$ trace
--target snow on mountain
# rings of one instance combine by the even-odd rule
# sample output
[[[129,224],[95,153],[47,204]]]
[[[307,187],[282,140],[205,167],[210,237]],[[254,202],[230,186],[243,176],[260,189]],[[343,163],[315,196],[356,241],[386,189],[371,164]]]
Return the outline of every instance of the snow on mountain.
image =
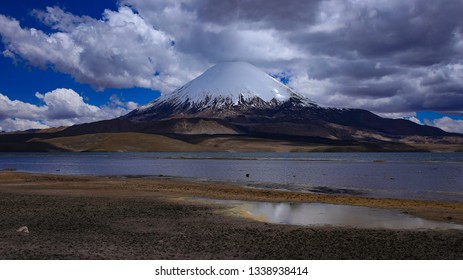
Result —
[[[248,63],[242,62],[225,62],[216,65],[210,68],[201,75],[188,83],[169,94],[163,95],[157,99],[137,109],[138,113],[149,110],[153,108],[168,104],[170,108],[186,110],[194,108],[197,111],[209,108],[228,108],[241,105],[267,107],[280,104],[290,100],[298,100],[295,102],[302,106],[315,106],[314,102],[303,96],[298,94],[280,82],[256,67]]]

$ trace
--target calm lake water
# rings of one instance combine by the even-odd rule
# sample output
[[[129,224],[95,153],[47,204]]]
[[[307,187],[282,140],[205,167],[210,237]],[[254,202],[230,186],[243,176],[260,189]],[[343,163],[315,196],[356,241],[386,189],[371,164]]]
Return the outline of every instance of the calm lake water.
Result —
[[[244,182],[248,187],[282,189],[296,191],[303,191],[338,193],[347,193],[355,195],[382,197],[413,198],[449,201],[463,201],[463,153],[0,153],[0,169],[14,168],[19,171],[60,174],[111,175],[128,175],[169,176]]]
[[[264,222],[295,225],[320,226],[328,226],[366,228],[376,229],[377,228],[414,230],[423,229],[438,229],[442,230],[453,229],[463,230],[463,225],[443,222],[439,222],[423,219],[402,213],[398,210],[365,207],[345,205],[339,205],[320,203],[299,203],[236,201],[206,200],[206,202],[213,202],[232,206],[237,213],[246,217]]]

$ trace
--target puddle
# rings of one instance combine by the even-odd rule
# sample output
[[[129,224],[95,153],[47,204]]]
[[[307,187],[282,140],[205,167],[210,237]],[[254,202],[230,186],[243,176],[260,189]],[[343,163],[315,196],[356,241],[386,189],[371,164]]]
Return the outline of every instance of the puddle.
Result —
[[[438,222],[424,219],[401,213],[399,210],[375,208],[356,206],[315,203],[282,203],[262,202],[214,200],[215,202],[234,206],[234,210],[248,218],[271,223],[295,225],[322,226],[334,226],[364,228],[405,229],[454,229],[463,230],[463,225],[444,222]]]

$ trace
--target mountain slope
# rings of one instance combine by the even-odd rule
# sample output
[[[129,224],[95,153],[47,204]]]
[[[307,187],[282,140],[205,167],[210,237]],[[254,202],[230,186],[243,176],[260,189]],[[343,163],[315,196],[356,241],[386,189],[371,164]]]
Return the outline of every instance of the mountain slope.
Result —
[[[226,62],[214,66],[195,79],[167,95],[162,96],[122,117],[121,120],[128,120],[136,123],[157,122],[166,120],[191,119],[201,119],[218,120],[225,122],[234,127],[234,131],[251,135],[261,135],[270,134],[318,137],[333,139],[364,139],[369,137],[375,139],[394,138],[413,135],[424,136],[448,136],[449,134],[435,127],[424,126],[405,120],[385,119],[365,110],[349,109],[325,108],[317,105],[306,97],[297,93],[259,69],[252,65],[242,62]],[[172,134],[179,132],[171,129]]]
[[[319,106],[306,97],[297,93],[259,69],[247,63],[239,62],[228,62],[214,66],[198,77],[169,94],[160,97],[120,118],[73,126],[65,129],[41,131],[12,135],[0,135],[0,151],[259,151],[414,151],[418,150],[447,151],[463,151],[463,135],[447,132],[434,127],[419,125],[410,121],[382,118],[366,110],[327,108]]]

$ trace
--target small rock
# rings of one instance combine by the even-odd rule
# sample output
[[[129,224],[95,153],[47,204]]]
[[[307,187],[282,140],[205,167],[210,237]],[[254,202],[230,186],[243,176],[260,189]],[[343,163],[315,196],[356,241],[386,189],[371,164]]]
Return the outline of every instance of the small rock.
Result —
[[[250,174],[248,173],[247,172],[246,177],[250,177]]]
[[[27,226],[24,226],[20,227],[18,230],[17,228],[17,232],[22,233],[29,233],[28,227]]]

